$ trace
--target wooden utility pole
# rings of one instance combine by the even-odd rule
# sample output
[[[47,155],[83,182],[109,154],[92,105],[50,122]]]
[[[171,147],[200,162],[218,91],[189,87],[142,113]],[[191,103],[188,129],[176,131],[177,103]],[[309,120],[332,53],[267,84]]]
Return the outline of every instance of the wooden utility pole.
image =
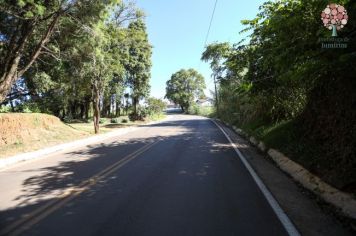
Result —
[[[219,118],[219,103],[217,89],[216,80],[216,76],[214,73],[213,77],[214,81],[215,93],[215,99],[216,103],[217,115]]]

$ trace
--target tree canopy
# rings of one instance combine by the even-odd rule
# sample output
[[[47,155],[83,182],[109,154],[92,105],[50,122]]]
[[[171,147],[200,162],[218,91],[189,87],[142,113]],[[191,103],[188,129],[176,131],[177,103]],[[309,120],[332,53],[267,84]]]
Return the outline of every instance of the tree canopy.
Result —
[[[186,70],[182,69],[172,75],[170,80],[166,81],[166,98],[167,98],[175,103],[180,105],[183,111],[187,111],[194,101],[194,99],[201,97],[204,93],[203,91],[205,88],[205,82],[204,77],[195,70],[191,69]]]
[[[324,178],[335,180],[337,175],[339,185],[355,182],[356,176],[354,171],[343,171],[356,163],[355,155],[356,113],[355,107],[356,101],[355,65],[356,61],[356,22],[350,19],[345,27],[339,27],[338,37],[332,37],[331,31],[324,27],[324,23],[321,19],[322,12],[330,1],[288,0],[266,1],[260,8],[260,11],[254,19],[241,21],[247,28],[242,32],[250,32],[250,39],[235,44],[231,48],[225,47],[226,43],[216,43],[209,45],[202,54],[202,60],[210,61],[212,70],[220,73],[218,91],[218,95],[221,118],[235,125],[252,127],[274,125],[289,122],[297,127],[288,138],[298,139],[299,144],[295,151],[306,161],[309,150],[303,152],[299,150],[311,144],[314,152],[318,149],[322,155],[313,155],[308,163],[311,170],[317,172],[324,168]],[[344,6],[351,18],[355,18],[356,6],[355,1],[346,0],[338,2]],[[329,41],[332,45],[334,41],[346,42],[346,47],[332,49],[323,47],[323,41]]]
[[[89,113],[94,112],[95,131],[99,133],[98,124],[101,115],[108,116],[114,111],[119,114],[124,102],[128,102],[124,97],[125,90],[131,88],[131,97],[136,107],[141,98],[148,97],[151,62],[151,47],[148,41],[143,12],[130,2],[116,0],[100,1],[38,1],[22,0],[20,1],[2,1],[0,8],[0,104],[20,102],[20,105],[30,104],[36,111],[51,113],[63,119],[89,119]]]

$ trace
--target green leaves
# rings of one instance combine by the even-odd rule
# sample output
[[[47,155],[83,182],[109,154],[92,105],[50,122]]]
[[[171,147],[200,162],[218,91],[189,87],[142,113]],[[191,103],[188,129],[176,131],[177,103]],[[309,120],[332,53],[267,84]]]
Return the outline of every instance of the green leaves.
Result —
[[[194,101],[194,100],[199,98],[203,95],[203,91],[205,88],[205,84],[204,77],[195,70],[191,69],[186,70],[182,69],[172,75],[170,80],[167,81],[166,86],[166,98],[167,98],[175,103],[180,105],[186,112]]]
[[[201,60],[206,61],[210,61],[210,65],[212,69],[215,76],[220,76],[220,75],[224,69],[221,64],[223,60],[227,58],[231,50],[229,43],[213,43],[209,45],[208,45],[202,55]]]
[[[247,27],[245,31],[253,31],[247,44],[229,48],[226,43],[216,43],[209,45],[203,53],[202,60],[209,62],[212,70],[220,79],[219,97],[224,108],[230,113],[235,112],[244,114],[251,113],[251,106],[260,111],[254,113],[267,119],[277,120],[294,118],[301,114],[308,101],[307,96],[318,83],[322,83],[332,75],[338,77],[343,75],[355,73],[355,57],[351,56],[355,54],[355,44],[350,42],[355,42],[354,32],[356,25],[352,23],[339,32],[344,37],[350,37],[347,49],[321,49],[320,37],[329,37],[330,33],[324,28],[320,19],[320,13],[329,2],[325,1],[293,0],[279,0],[277,1],[267,1],[260,7],[260,11],[254,19],[241,21]],[[356,8],[356,4],[348,0],[341,2],[350,12]],[[245,118],[252,119],[250,114],[239,117],[240,121]],[[249,107],[241,101],[248,101]],[[232,109],[235,105],[237,110]]]
[[[134,99],[134,103],[138,102],[139,100],[148,96],[150,88],[149,83],[150,75],[150,71],[152,64],[151,62],[152,48],[148,40],[145,23],[140,19],[139,19],[130,23],[127,30],[127,37],[126,42],[124,48],[124,57],[123,63],[126,73],[126,82],[128,86],[132,89],[132,95]]]
[[[47,8],[46,5],[54,5],[52,4],[44,3],[43,1],[25,0],[17,0],[16,3],[17,7],[16,11],[19,12],[19,15],[23,14],[23,17],[29,19],[35,17],[44,16],[46,12]],[[6,6],[9,7],[11,6]]]

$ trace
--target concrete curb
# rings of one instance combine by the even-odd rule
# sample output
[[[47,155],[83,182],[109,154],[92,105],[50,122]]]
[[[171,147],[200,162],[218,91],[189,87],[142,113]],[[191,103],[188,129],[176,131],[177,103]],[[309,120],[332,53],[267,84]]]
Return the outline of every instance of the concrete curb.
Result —
[[[261,151],[265,153],[267,151],[268,156],[285,172],[289,174],[292,178],[301,184],[307,189],[311,191],[320,197],[326,202],[341,210],[343,214],[353,219],[356,219],[356,199],[351,195],[343,192],[337,189],[326,183],[318,177],[314,175],[302,166],[296,163],[277,150],[271,148],[269,149],[262,141],[258,141],[255,137],[251,136],[250,137],[242,130],[234,126],[233,128],[236,133],[244,138],[248,140]]]
[[[249,140],[254,146],[258,146],[259,142],[255,137],[251,136]]]
[[[267,150],[267,148],[265,144],[261,141],[260,141],[257,147],[261,150],[259,151],[266,152]]]
[[[324,182],[318,177],[314,175],[300,165],[292,161],[282,153],[274,149],[269,149],[268,154],[276,163],[280,168],[292,176],[292,178],[302,184],[306,188],[313,192],[329,203],[340,209],[346,215],[356,220],[356,200],[352,196],[337,189]]]
[[[36,159],[50,154],[68,149],[80,147],[99,142],[109,138],[122,135],[133,131],[138,129],[138,127],[128,127],[126,128],[121,128],[117,130],[103,134],[96,135],[86,138],[66,143],[61,144],[31,152],[24,153],[16,155],[3,158],[0,159],[0,170],[3,168],[8,167],[15,164],[20,162],[25,161]],[[150,125],[159,123],[168,120],[168,117],[160,121],[150,122],[143,125]]]

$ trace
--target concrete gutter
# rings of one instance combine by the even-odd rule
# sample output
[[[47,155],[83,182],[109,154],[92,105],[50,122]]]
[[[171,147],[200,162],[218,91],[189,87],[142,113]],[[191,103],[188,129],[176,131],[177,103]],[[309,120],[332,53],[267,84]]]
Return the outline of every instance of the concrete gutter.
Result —
[[[123,135],[136,130],[140,127],[127,127],[125,128],[121,128],[117,130],[103,134],[95,135],[82,139],[66,143],[61,144],[46,148],[31,152],[24,153],[16,155],[3,158],[0,159],[0,169],[13,165],[19,162],[31,160],[46,156],[50,154],[68,149],[77,148],[99,142],[112,137]],[[150,125],[158,123],[170,119],[169,117],[160,121],[150,122],[143,125]]]
[[[343,214],[353,219],[356,219],[356,199],[351,195],[341,191],[337,189],[326,183],[318,177],[310,172],[302,166],[295,162],[290,159],[282,153],[277,150],[270,148],[269,150],[263,142],[259,141],[253,136],[249,137],[246,133],[237,127],[233,127],[234,131],[241,136],[247,139],[262,152],[267,152],[268,156],[285,172],[289,174],[295,181],[299,182],[302,186],[316,194],[326,202],[341,210]]]

